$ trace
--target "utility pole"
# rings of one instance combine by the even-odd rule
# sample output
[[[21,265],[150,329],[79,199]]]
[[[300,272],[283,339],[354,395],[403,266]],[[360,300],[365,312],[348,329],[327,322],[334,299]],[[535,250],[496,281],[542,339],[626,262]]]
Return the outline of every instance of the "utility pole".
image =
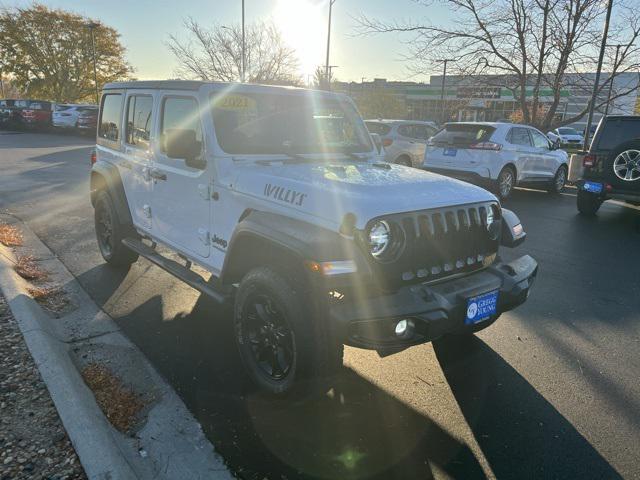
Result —
[[[435,61],[443,63],[443,71],[441,91],[441,104],[442,108],[441,115],[441,123],[444,123],[446,115],[445,100],[444,101],[445,93],[445,88],[447,69],[448,62],[456,61],[454,59],[443,59]]]
[[[242,0],[242,62],[241,83],[245,83],[246,60],[245,45],[245,0]]]
[[[598,89],[601,71],[608,35],[609,26],[613,3],[613,0],[608,0],[607,10],[605,19],[599,56],[595,80],[590,103],[589,110],[585,132],[583,150],[587,151],[589,147],[590,132]]]
[[[615,76],[620,49],[621,49],[623,45],[619,44],[616,47],[616,51],[612,74],[610,76],[610,83],[608,91],[607,101],[604,116],[608,115],[610,101],[611,101],[612,88]]]
[[[331,25],[332,11],[332,7],[336,0],[329,0],[329,10],[328,23],[327,44],[326,53],[325,74],[326,78],[327,90],[331,90],[330,79],[330,70],[331,66],[329,65],[330,57],[330,47]]]
[[[99,104],[99,93],[97,79],[96,53],[95,46],[95,41],[94,30],[100,26],[100,24],[92,22],[86,25],[89,29],[91,34],[92,49],[93,61],[94,83],[96,102],[96,104]]]

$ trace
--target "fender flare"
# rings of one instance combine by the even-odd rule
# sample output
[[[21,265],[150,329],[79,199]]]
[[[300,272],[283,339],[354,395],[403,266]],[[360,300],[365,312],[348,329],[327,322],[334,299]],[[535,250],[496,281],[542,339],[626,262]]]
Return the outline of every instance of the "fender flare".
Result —
[[[119,218],[123,224],[133,225],[131,213],[120,174],[116,166],[108,162],[99,160],[92,166],[90,181],[90,194],[92,206],[95,206],[95,199],[98,191],[103,188],[106,188],[116,209]]]
[[[246,258],[248,253],[256,258],[265,255],[267,251],[253,252],[242,251],[248,242],[257,242],[271,246],[279,251],[290,255],[298,261],[313,260],[320,262],[325,261],[354,260],[359,272],[368,271],[369,268],[360,248],[356,244],[355,240],[323,227],[299,220],[274,213],[253,210],[245,213],[236,227],[230,241],[225,257],[220,279],[223,284],[230,284],[236,282],[245,270],[243,263],[249,262]]]

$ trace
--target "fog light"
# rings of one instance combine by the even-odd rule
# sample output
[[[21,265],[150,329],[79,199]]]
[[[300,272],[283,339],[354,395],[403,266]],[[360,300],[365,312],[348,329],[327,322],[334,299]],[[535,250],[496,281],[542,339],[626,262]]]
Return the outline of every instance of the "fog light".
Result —
[[[413,333],[414,325],[413,321],[410,319],[402,319],[396,324],[395,329],[395,333],[397,337],[408,337]]]

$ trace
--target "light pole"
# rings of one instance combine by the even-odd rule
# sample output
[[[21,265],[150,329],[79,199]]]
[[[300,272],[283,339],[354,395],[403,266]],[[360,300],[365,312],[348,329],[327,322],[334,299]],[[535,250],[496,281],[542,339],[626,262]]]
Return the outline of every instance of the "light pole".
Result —
[[[443,63],[443,73],[441,91],[441,104],[442,108],[441,115],[441,123],[444,123],[446,114],[445,101],[444,102],[445,90],[445,86],[448,62],[452,62],[456,59],[441,59],[435,61]]]
[[[241,82],[244,83],[245,81],[246,59],[245,50],[245,0],[242,0],[242,63]]]
[[[100,24],[94,22],[90,22],[86,26],[90,31],[91,35],[92,51],[93,61],[94,83],[95,90],[96,104],[99,104],[99,95],[97,79],[96,53],[95,46],[95,41],[94,30],[100,26]]]
[[[589,143],[590,131],[595,105],[598,88],[604,55],[607,41],[609,26],[613,3],[613,0],[608,0],[607,10],[606,14],[601,43],[596,73],[592,95],[589,106],[589,110],[585,132],[583,149],[587,151],[589,147]]]
[[[325,74],[326,78],[327,90],[331,90],[330,79],[330,70],[331,66],[329,65],[330,51],[331,22],[332,14],[332,7],[336,0],[329,0],[329,10],[328,23],[327,44],[326,53]]]
[[[608,115],[609,106],[611,99],[612,89],[614,78],[616,72],[617,64],[619,56],[619,52],[623,45],[617,43],[616,48],[615,60],[614,61],[613,70],[610,76],[610,83],[608,91],[607,101],[604,116]]]

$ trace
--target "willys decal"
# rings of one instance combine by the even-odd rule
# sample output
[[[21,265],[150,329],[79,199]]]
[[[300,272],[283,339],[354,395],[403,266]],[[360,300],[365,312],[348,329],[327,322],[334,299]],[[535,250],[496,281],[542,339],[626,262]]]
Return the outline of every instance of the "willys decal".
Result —
[[[302,206],[307,194],[303,193],[290,189],[280,186],[270,184],[266,184],[264,190],[264,196],[272,198],[276,200],[298,206]]]

